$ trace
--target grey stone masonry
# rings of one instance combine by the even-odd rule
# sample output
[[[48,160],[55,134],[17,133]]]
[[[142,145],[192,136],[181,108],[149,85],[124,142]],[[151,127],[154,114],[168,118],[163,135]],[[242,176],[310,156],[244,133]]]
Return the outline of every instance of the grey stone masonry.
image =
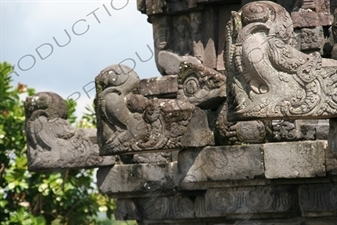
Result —
[[[264,155],[265,175],[267,179],[284,178],[313,177],[324,177],[326,173],[325,159],[326,143],[325,141],[318,141],[314,142],[297,142],[289,143],[285,142],[281,143],[264,144]]]
[[[143,79],[130,67],[119,64],[109,65],[95,77],[96,94],[95,107],[98,129],[76,129],[67,120],[67,106],[64,100],[55,93],[43,92],[27,98],[25,103],[26,121],[27,151],[29,170],[39,171],[98,167],[97,174],[97,184],[100,191],[112,198],[117,198],[117,207],[114,213],[117,220],[136,220],[139,225],[325,225],[337,225],[337,0],[281,0],[265,1],[243,0],[137,0],[137,9],[146,16],[153,29],[153,53],[159,76]]]

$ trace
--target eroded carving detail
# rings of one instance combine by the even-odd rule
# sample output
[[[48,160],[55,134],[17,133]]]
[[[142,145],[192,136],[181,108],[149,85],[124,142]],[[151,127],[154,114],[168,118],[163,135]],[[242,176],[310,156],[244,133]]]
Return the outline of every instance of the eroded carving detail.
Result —
[[[226,50],[226,57],[229,77],[228,82],[228,88],[229,120],[235,120],[264,118],[275,119],[285,117],[292,119],[303,117],[312,118],[316,117],[325,118],[337,115],[336,81],[337,67],[337,61],[329,59],[322,59],[319,53],[305,54],[295,49],[291,44],[293,33],[292,22],[288,13],[279,5],[272,2],[259,1],[247,4],[237,13],[233,13],[232,20],[228,24],[228,38]]]
[[[337,209],[337,188],[332,184],[314,184],[310,185],[303,185],[299,187],[299,191],[300,199],[299,203],[304,215],[313,215],[317,214],[318,215],[335,213]]]
[[[206,193],[206,209],[208,214],[220,213],[223,215],[235,213],[261,213],[272,212],[276,213],[285,212],[290,212],[294,211],[296,202],[296,198],[297,196],[294,189],[287,187],[279,188],[271,186],[263,186],[265,187],[239,188],[230,188],[222,190],[216,189],[209,189]]]
[[[196,132],[189,129],[187,129],[193,113],[196,108],[193,104],[179,100],[171,99],[161,99],[153,98],[149,99],[137,93],[137,89],[139,86],[139,79],[137,74],[129,67],[122,65],[113,65],[103,70],[96,78],[96,88],[97,92],[96,99],[96,111],[98,122],[98,138],[101,149],[101,154],[116,154],[130,151],[149,150],[174,149],[182,147],[182,139],[186,132]]]
[[[92,167],[112,165],[116,162],[114,156],[104,157],[99,156],[99,150],[97,145],[91,140],[95,140],[96,133],[96,129],[77,129],[71,126],[66,119],[68,110],[65,101],[59,95],[49,92],[42,92],[27,98],[25,102],[26,118],[26,133],[28,144],[27,154],[29,159],[28,164],[29,170],[53,170],[65,168],[75,168]]]
[[[189,102],[201,108],[210,109],[217,108],[219,104],[225,100],[226,96],[226,79],[224,75],[212,69],[205,67],[201,65],[197,65],[185,62],[180,64],[180,70],[178,74],[178,82],[179,86],[178,95],[178,99]]]
[[[266,141],[267,137],[267,133],[268,127],[261,121],[247,121],[231,122],[227,121],[227,103],[224,103],[218,108],[216,126],[216,132],[215,132],[218,143],[224,145],[232,144],[253,143],[262,143]]]

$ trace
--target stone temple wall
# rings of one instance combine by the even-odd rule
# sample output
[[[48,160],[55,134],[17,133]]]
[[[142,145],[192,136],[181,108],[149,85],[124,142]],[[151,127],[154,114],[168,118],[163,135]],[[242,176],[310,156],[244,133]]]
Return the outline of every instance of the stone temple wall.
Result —
[[[97,183],[100,190],[118,201],[115,215],[118,220],[135,220],[144,225],[178,224],[217,225],[237,224],[276,225],[337,225],[337,93],[337,0],[319,0],[236,1],[224,0],[137,0],[138,10],[147,16],[148,22],[152,23],[156,64],[160,75],[153,78],[140,80],[136,72],[124,65],[112,65],[104,69],[95,79],[96,89],[95,107],[97,119],[97,130],[73,129],[66,120],[67,110],[63,99],[53,92],[43,92],[26,99],[26,129],[28,148],[29,170],[36,171],[100,167],[97,173]]]

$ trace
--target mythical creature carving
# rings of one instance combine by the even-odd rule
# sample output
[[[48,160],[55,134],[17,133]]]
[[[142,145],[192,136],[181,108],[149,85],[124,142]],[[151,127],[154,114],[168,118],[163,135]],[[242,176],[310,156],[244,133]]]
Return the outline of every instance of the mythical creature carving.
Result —
[[[96,134],[95,129],[77,129],[71,126],[69,122],[66,120],[68,111],[65,101],[57,94],[49,92],[41,92],[31,97],[27,97],[25,102],[26,124],[26,134],[28,142],[28,166],[29,170],[55,170],[65,168],[79,168],[112,165],[115,163],[115,158],[112,156],[105,157],[99,156],[98,144],[95,144]]]
[[[96,111],[98,123],[98,138],[101,154],[117,154],[125,152],[135,152],[141,150],[149,150],[174,149],[182,147],[184,136],[189,137],[192,129],[188,129],[192,115],[197,108],[191,103],[173,99],[169,99],[147,98],[139,94],[139,78],[135,71],[128,67],[123,65],[112,65],[103,70],[96,78]],[[208,121],[206,114],[199,119]]]
[[[225,58],[228,70],[228,94],[229,120],[247,120],[263,118],[274,119],[281,119],[285,117],[289,119],[304,118],[325,118],[337,115],[337,94],[336,90],[337,80],[337,61],[330,59],[322,59],[319,53],[306,54],[295,49],[292,45],[293,29],[291,17],[281,5],[268,1],[260,1],[247,4],[238,12],[232,12],[232,19],[227,26],[227,42]]]

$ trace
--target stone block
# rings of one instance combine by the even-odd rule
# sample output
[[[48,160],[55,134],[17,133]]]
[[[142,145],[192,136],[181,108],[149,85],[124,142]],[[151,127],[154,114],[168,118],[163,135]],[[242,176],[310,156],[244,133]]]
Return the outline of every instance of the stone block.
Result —
[[[326,140],[328,136],[329,130],[329,125],[327,119],[322,119],[318,120],[272,120],[272,126],[273,136],[271,141],[289,141],[310,140]]]
[[[299,9],[301,10],[297,12],[292,12],[291,15],[293,22],[294,28],[312,27],[321,26],[328,26],[332,25],[333,20],[333,16],[331,14],[323,13],[318,13],[308,10]]]
[[[211,181],[242,180],[253,179],[256,177],[264,175],[263,156],[263,145],[248,145],[244,146],[230,146],[208,147],[201,149],[190,149],[179,152],[178,160],[179,174],[179,178],[180,184],[188,184],[193,185],[193,183]]]
[[[180,56],[174,53],[166,51],[162,50],[164,51],[160,51],[158,55],[158,64],[165,70],[165,74],[178,74],[180,68],[180,64],[185,62],[197,65],[201,65],[200,61],[196,58],[192,56]]]
[[[118,195],[123,196],[123,193],[137,192],[152,193],[159,190],[172,190],[177,184],[176,177],[177,169],[177,165],[176,161],[171,163],[161,164],[143,164],[121,165],[116,165],[112,167],[101,167],[97,172],[97,182],[98,186],[103,193]]]
[[[297,193],[295,188],[290,186],[283,186],[245,187],[215,189],[208,189],[205,196],[206,202],[206,211],[209,216],[228,216],[228,214],[245,214],[251,218],[256,214],[273,213],[275,214],[280,213],[292,213],[297,211]]]
[[[140,218],[143,220],[150,220],[175,219],[194,218],[194,202],[187,196],[180,193],[175,194],[177,195],[167,197],[151,196],[148,198],[122,199],[118,199],[117,204],[117,208],[115,213],[116,219],[131,220],[136,220]]]
[[[210,145],[214,145],[215,143],[214,137],[214,133],[210,130],[208,122],[207,113],[199,108],[195,108],[192,114],[192,117],[188,125],[184,134],[182,135],[181,140],[181,145],[184,147],[200,147]]]
[[[320,177],[325,176],[326,172],[325,165],[325,141],[305,141],[303,142],[297,142],[292,143],[288,142],[278,143],[268,143],[264,145],[264,151],[265,173],[266,178],[270,179],[281,178],[295,178],[316,177]]]
[[[328,139],[329,129],[329,120],[327,119],[323,120],[318,120],[318,122],[316,126],[316,140],[326,140]]]
[[[326,161],[327,171],[333,173],[331,174],[337,175],[337,143],[336,139],[337,135],[337,119],[335,118],[333,118],[329,120],[330,127],[329,128],[328,142],[328,146],[326,150]]]
[[[146,79],[142,79],[140,82],[139,87],[139,91],[141,95],[148,96],[160,97],[163,98],[176,97],[178,89],[177,75],[168,75],[166,76],[158,77]]]
[[[329,129],[328,142],[329,148],[331,152],[334,156],[337,156],[337,137],[337,119],[335,118],[331,118],[329,121]]]
[[[299,193],[299,198],[300,208],[302,212],[302,216],[309,217],[317,217],[332,216],[336,216],[337,210],[337,189],[336,184],[308,184],[306,185],[300,185],[298,193]]]

